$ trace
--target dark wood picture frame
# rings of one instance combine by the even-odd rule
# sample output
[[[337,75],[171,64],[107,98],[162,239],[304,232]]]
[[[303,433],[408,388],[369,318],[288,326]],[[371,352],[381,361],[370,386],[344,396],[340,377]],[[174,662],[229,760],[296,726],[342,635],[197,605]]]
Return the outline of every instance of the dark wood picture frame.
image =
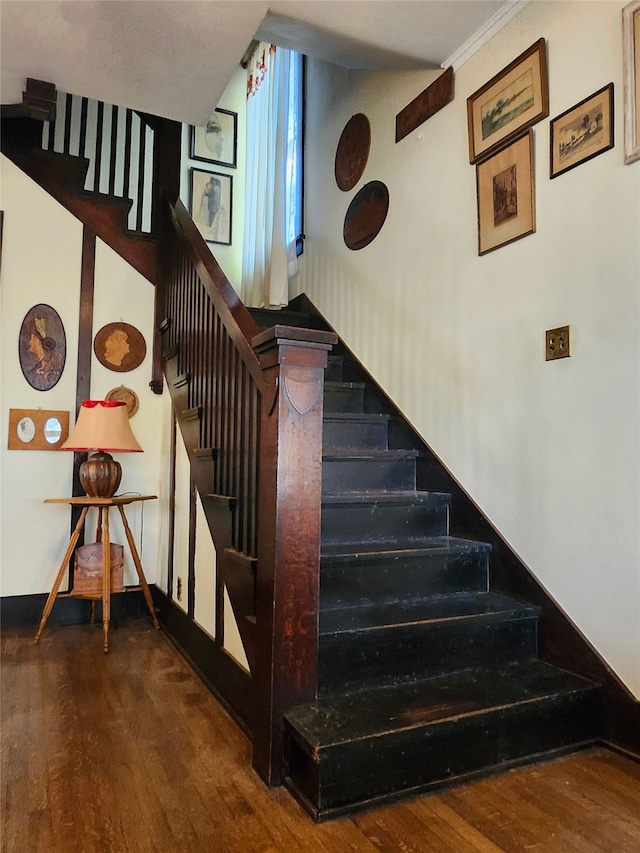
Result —
[[[468,134],[470,163],[475,164],[486,159],[521,135],[526,130],[549,115],[548,75],[545,38],[541,38],[526,50],[467,99]]]
[[[533,130],[530,131],[476,166],[478,217],[478,241],[479,255],[485,254],[535,232],[536,228],[533,147]]]
[[[232,245],[233,177],[228,174],[191,168],[190,173],[190,214],[204,238],[208,242],[223,245]],[[218,206],[211,220],[211,201],[218,193]]]
[[[630,164],[640,159],[640,0],[635,0],[622,9],[623,23],[624,102],[624,120],[625,164]]]
[[[550,178],[554,178],[614,147],[614,84],[610,83],[550,121]]]
[[[190,126],[190,159],[235,169],[237,164],[238,114],[218,107],[211,115],[205,127]]]

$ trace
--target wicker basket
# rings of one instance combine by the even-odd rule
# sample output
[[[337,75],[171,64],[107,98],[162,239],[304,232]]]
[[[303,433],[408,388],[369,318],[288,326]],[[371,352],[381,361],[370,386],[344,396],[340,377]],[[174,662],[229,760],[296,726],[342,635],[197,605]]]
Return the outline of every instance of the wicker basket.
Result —
[[[101,595],[103,582],[103,545],[99,541],[79,547],[76,551],[74,574],[73,593],[77,595]],[[123,579],[124,565],[124,549],[122,545],[112,543],[110,547],[111,569],[111,593],[124,591]]]

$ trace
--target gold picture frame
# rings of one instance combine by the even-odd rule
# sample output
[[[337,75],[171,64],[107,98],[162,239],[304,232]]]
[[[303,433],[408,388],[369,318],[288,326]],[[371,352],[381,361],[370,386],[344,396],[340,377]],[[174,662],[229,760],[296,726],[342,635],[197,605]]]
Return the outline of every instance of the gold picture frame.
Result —
[[[623,56],[624,78],[624,116],[625,164],[630,164],[640,159],[640,0],[635,0],[622,9],[623,23]]]
[[[614,101],[613,97],[614,85],[610,83],[555,118],[550,123],[550,178],[554,178],[575,167],[614,147]]]
[[[479,255],[483,255],[536,231],[533,153],[533,131],[529,130],[526,134],[476,166],[478,217],[478,239]]]
[[[477,164],[508,144],[533,125],[549,115],[548,77],[545,39],[542,37],[467,99],[467,110],[470,164]]]

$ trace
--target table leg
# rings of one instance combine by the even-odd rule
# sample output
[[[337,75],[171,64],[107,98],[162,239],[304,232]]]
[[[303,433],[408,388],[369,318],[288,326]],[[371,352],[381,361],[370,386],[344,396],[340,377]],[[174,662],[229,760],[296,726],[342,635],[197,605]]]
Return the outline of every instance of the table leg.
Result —
[[[145,600],[153,621],[154,627],[159,630],[160,626],[155,611],[151,595],[144,573],[140,558],[136,548],[134,539],[125,516],[123,505],[118,505],[118,507],[123,523],[127,539],[136,569]]]
[[[101,542],[102,538],[102,527],[103,511],[103,507],[99,506],[98,508],[98,521],[96,533],[96,542]]]
[[[106,654],[109,650],[110,600],[111,586],[111,570],[110,547],[109,520],[109,509],[107,506],[104,513],[102,532],[103,562],[103,591],[102,595],[103,609],[103,649]]]
[[[51,612],[57,594],[72,554],[79,537],[85,521],[88,510],[88,507],[84,507],[77,524],[73,532],[52,589],[46,601],[39,627],[34,639],[36,645],[39,641],[47,620]]]

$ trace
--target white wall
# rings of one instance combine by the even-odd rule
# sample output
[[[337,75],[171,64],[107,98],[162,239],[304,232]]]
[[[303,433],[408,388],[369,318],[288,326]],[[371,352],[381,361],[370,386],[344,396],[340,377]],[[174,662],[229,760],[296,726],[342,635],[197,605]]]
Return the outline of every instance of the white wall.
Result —
[[[212,110],[216,107],[238,113],[237,168],[233,169],[218,165],[190,159],[190,126],[185,124],[182,128],[182,165],[180,197],[187,210],[191,211],[191,169],[222,173],[232,176],[232,242],[230,246],[218,244],[207,244],[232,285],[239,293],[242,276],[243,230],[244,214],[245,170],[246,142],[245,138],[246,118],[246,71],[239,65],[217,105],[212,105]]]
[[[553,596],[630,689],[640,697],[640,420],[639,416],[640,164],[623,166],[621,9],[625,2],[558,2],[534,2],[456,73],[454,101],[398,144],[394,143],[395,115],[438,75],[433,74],[353,72],[311,60],[307,76],[306,244],[297,290],[310,296]],[[482,257],[477,254],[475,170],[468,162],[466,98],[541,36],[548,41],[551,119],[613,80],[615,86],[615,148],[555,179],[549,180],[549,119],[535,126],[537,233]],[[378,238],[365,249],[352,253],[342,242],[342,217],[357,190],[374,178],[386,183],[390,192],[389,215]],[[365,112],[372,125],[371,153],[363,178],[349,194],[338,190],[333,174],[336,145],[346,121],[357,112]],[[545,363],[544,331],[567,323],[572,327],[572,358]]]
[[[8,451],[7,446],[9,408],[39,408],[67,410],[73,426],[75,412],[82,225],[3,156],[0,165],[2,192],[0,206],[4,211],[3,253],[0,283],[0,499],[0,589],[3,596],[43,593],[51,588],[69,537],[70,513],[67,505],[43,505],[44,498],[71,495],[73,454],[63,451]],[[145,453],[117,455],[124,472],[119,491],[158,495],[160,500],[131,506],[126,512],[149,583],[166,575],[168,523],[168,475],[170,408],[168,393],[159,397],[149,390],[153,320],[153,286],[98,239],[96,257],[93,335],[106,323],[123,320],[137,326],[147,341],[147,356],[141,366],[124,374],[106,370],[93,356],[91,397],[102,398],[111,389],[124,383],[139,396],[140,407],[130,424]],[[62,317],[67,339],[67,360],[60,382],[46,393],[35,390],[23,378],[18,359],[18,333],[25,313],[38,302],[50,303]],[[112,514],[112,540],[127,544],[118,518]],[[135,570],[126,547],[126,583],[135,583]],[[88,527],[86,541],[91,541],[92,523]]]

